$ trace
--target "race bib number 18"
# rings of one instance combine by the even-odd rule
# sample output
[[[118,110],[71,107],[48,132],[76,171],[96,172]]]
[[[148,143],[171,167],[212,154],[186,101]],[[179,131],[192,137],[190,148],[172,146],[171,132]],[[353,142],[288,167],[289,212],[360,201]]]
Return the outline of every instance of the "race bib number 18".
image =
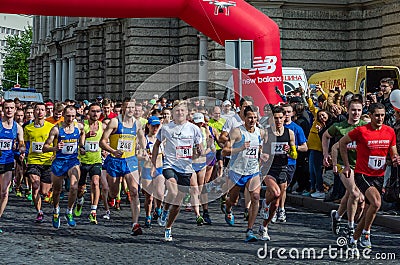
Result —
[[[386,157],[382,156],[369,156],[368,167],[374,170],[379,170],[384,168],[386,160]]]
[[[193,152],[192,146],[177,146],[176,149],[176,158],[181,158],[188,159],[192,158]]]

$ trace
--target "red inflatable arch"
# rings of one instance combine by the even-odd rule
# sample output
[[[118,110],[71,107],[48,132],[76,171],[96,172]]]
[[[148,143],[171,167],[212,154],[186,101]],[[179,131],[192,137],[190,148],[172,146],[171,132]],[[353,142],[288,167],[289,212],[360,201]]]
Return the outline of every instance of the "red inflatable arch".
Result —
[[[270,104],[275,104],[282,101],[275,91],[276,87],[283,91],[282,78],[282,68],[280,50],[280,37],[278,25],[264,14],[243,0],[236,0],[236,7],[230,7],[229,17],[224,14],[214,15],[215,5],[202,0],[85,0],[1,0],[0,13],[29,14],[34,15],[57,16],[86,17],[138,18],[179,18],[220,44],[224,45],[225,40],[245,39],[254,41],[254,69],[243,72],[249,76],[243,79],[243,95],[252,95],[258,105],[262,109],[266,101],[260,96],[257,84]]]

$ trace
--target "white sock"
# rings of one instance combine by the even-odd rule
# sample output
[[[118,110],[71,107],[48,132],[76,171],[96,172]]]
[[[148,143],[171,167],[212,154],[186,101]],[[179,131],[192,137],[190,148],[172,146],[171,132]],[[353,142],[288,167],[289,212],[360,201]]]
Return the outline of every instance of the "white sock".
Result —
[[[96,211],[97,209],[97,205],[91,205],[91,209],[92,211]]]
[[[356,240],[352,237],[351,236],[350,243],[357,243],[357,240]]]
[[[341,220],[341,215],[340,217],[337,211],[336,213],[335,218],[338,222],[339,221]]]
[[[350,228],[354,228],[354,221],[350,222],[348,222],[349,229]]]
[[[370,230],[366,231],[368,230],[363,229],[362,234],[366,234],[364,233],[369,234],[370,234]]]
[[[67,213],[68,214],[72,214],[73,212],[73,208],[67,208],[66,214]]]
[[[77,198],[77,202],[79,205],[83,205],[84,201],[84,197],[80,197],[82,198]]]

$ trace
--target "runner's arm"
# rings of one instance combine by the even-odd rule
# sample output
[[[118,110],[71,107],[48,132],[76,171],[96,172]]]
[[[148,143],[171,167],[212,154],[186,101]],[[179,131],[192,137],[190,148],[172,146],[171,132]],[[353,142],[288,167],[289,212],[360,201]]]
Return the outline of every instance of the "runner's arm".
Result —
[[[103,132],[102,139],[101,137],[100,143],[100,147],[104,150],[112,154],[116,157],[121,157],[123,152],[117,150],[112,149],[108,142],[110,136],[114,129],[116,129],[118,126],[118,120],[115,118],[113,118],[108,124],[106,128]]]
[[[304,142],[304,143],[300,145],[297,147],[297,151],[303,152],[307,152],[308,151],[308,147],[306,142]]]
[[[341,157],[343,161],[345,167],[349,167],[349,162],[347,150],[347,144],[351,142],[352,142],[352,140],[347,133],[346,135],[341,138],[339,142],[339,148]]]
[[[290,140],[289,144],[290,148],[288,152],[288,155],[293,159],[297,159],[298,154],[296,149],[295,142],[295,136],[293,131],[291,130],[289,130]]]
[[[329,166],[329,157],[330,159],[329,150],[329,146],[330,140],[332,137],[329,133],[328,131],[325,131],[322,136],[322,145],[324,161],[323,162],[324,166]]]
[[[20,156],[22,159],[25,155],[25,152],[26,148],[24,140],[24,133],[22,128],[18,123],[17,125],[17,137],[19,145]]]
[[[157,139],[153,146],[153,150],[151,159],[152,163],[155,168],[158,166],[156,166],[157,158],[159,153],[159,149],[161,142],[161,141]]]
[[[50,152],[57,152],[58,150],[58,145],[54,144],[56,142],[58,135],[58,127],[56,126],[54,126],[51,130],[48,137],[45,142],[43,147],[42,150],[43,153]],[[53,147],[51,147],[51,146],[53,143]]]

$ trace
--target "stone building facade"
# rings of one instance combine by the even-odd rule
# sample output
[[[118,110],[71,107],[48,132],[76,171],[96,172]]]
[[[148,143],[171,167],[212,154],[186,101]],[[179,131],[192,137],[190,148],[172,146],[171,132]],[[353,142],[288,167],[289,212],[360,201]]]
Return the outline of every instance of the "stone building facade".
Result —
[[[196,60],[200,57],[213,61],[224,61],[224,48],[211,40],[207,41],[207,51],[205,56],[199,56],[199,46],[203,37],[196,29],[177,19],[119,19],[75,18],[35,16],[33,24],[34,34],[30,67],[30,85],[43,93],[45,98],[60,99],[72,98],[79,99],[91,99],[100,94],[115,99],[131,95],[144,80],[159,70],[179,62]],[[333,69],[361,65],[400,65],[400,1],[395,0],[249,0],[251,4],[273,19],[279,25],[281,32],[281,48],[283,65],[304,68],[308,76],[316,72]],[[172,97],[187,95],[191,91],[179,90],[168,95]],[[222,97],[223,93],[216,88],[209,91],[210,96]]]

